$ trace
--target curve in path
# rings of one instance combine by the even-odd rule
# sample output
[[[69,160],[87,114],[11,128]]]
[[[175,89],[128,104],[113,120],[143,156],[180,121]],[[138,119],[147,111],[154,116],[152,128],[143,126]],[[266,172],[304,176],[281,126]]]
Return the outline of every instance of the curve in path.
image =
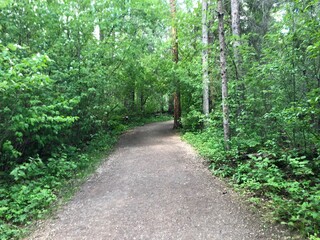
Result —
[[[178,135],[172,129],[172,122],[162,122],[136,128],[124,134],[114,152],[97,171],[82,187],[72,200],[59,211],[55,219],[49,221],[45,227],[36,232],[30,239],[112,239],[116,240],[151,239],[157,240],[198,239],[236,240],[245,239],[282,239],[279,233],[272,235],[273,230],[263,228],[255,216],[251,214],[239,203],[235,194],[230,190],[226,193],[224,184],[212,176],[189,145],[181,141]]]

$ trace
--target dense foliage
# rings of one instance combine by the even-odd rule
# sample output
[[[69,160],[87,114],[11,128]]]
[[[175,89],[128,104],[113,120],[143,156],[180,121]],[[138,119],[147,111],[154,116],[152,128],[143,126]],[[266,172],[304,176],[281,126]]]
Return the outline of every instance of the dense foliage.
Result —
[[[273,211],[273,218],[307,235],[319,235],[320,223],[320,183],[319,177],[320,157],[320,52],[319,44],[320,14],[319,1],[241,1],[242,6],[240,10],[242,34],[240,40],[239,52],[241,56],[240,66],[236,64],[232,45],[237,39],[232,35],[231,28],[226,29],[228,52],[229,97],[231,137],[229,141],[230,149],[226,151],[223,136],[220,88],[218,79],[218,56],[217,39],[211,47],[211,114],[207,128],[202,129],[205,118],[201,111],[201,103],[199,99],[201,91],[193,80],[186,82],[190,88],[193,87],[193,94],[198,91],[198,97],[191,103],[184,102],[190,110],[185,113],[183,120],[186,133],[184,137],[190,142],[206,157],[210,159],[212,171],[221,176],[228,177],[240,187],[251,191],[251,200],[256,203],[263,200]],[[212,34],[217,38],[217,18],[213,12]],[[229,2],[225,0],[226,18],[230,18]],[[216,10],[216,4],[211,1],[211,7]],[[199,5],[195,10],[200,15],[201,10]],[[190,69],[190,65],[186,64],[184,72]],[[199,21],[194,29],[200,29]],[[187,19],[189,15],[184,13],[183,18]],[[184,35],[193,36],[194,32],[189,33]],[[202,34],[198,32],[198,41]],[[202,76],[198,74],[198,82]],[[197,56],[201,54],[199,49]]]
[[[208,0],[207,21],[208,46],[203,46],[201,39],[202,16],[201,2],[194,0],[176,1],[177,9],[173,20],[170,11],[170,3],[164,0],[19,0],[2,0],[0,4],[0,204],[0,239],[15,238],[28,223],[43,216],[57,199],[62,188],[82,171],[95,165],[93,158],[87,154],[88,149],[109,149],[115,140],[115,136],[123,130],[129,121],[161,112],[173,111],[173,93],[179,90],[182,112],[181,122],[185,136],[209,160],[214,173],[232,179],[238,186],[249,190],[255,203],[262,201],[273,209],[273,218],[309,236],[319,235],[320,224],[320,184],[319,179],[320,155],[320,6],[317,0],[298,1],[294,0],[240,0],[240,22],[241,36],[234,35],[231,25],[231,0],[225,0],[223,6],[229,97],[222,102],[219,56],[220,52],[218,20],[217,1]],[[202,65],[201,54],[207,49],[210,114],[203,114],[202,75]],[[224,142],[223,113],[221,108],[223,104],[229,106],[230,135],[228,140]],[[172,26],[177,34],[173,43],[170,38]],[[173,51],[177,56],[172,56],[172,45],[178,48]]]
[[[58,198],[63,187],[86,172],[96,163],[95,158],[87,154],[88,149],[107,150],[114,144],[116,135],[123,131],[129,123],[158,112],[165,111],[169,72],[163,69],[170,68],[171,61],[166,56],[166,45],[158,45],[163,37],[162,32],[168,20],[162,18],[167,8],[159,1],[140,2],[116,1],[79,1],[67,0],[59,1],[27,0],[15,1],[7,0],[0,3],[0,178],[0,239],[16,238],[23,230],[23,226],[43,216]],[[162,80],[159,75],[165,76]]]

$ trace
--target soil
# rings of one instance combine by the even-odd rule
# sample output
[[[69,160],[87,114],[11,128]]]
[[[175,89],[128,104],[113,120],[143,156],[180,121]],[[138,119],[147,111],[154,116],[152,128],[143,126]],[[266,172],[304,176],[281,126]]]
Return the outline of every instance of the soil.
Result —
[[[115,150],[81,188],[71,201],[61,208],[53,219],[47,221],[28,239],[91,239],[124,240],[145,239],[149,240],[208,239],[216,240],[269,239],[288,239],[282,231],[275,227],[271,227],[263,223],[256,214],[252,213],[239,197],[220,180],[212,175],[205,165],[205,161],[199,157],[191,147],[180,139],[179,134],[172,130],[173,122],[154,123],[133,129],[122,136]]]

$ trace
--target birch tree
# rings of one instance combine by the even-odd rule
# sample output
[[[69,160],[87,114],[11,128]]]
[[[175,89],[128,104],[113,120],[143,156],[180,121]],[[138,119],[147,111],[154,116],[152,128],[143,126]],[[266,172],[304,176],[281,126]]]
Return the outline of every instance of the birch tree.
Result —
[[[239,0],[231,0],[231,12],[232,34],[234,39],[233,40],[233,51],[234,59],[235,71],[237,82],[237,93],[238,91],[236,98],[238,103],[237,116],[240,116],[241,112],[243,109],[243,102],[245,98],[245,92],[244,94],[245,87],[242,79],[243,75],[243,73],[241,55],[239,48],[241,46],[241,42],[240,37],[241,39],[240,18],[240,5]]]
[[[239,79],[241,78],[241,58],[239,50],[240,44],[241,46],[240,37],[241,35],[240,30],[240,23],[239,4],[239,0],[231,0],[231,14],[232,30],[232,34],[234,38],[233,42],[234,58],[235,63],[236,67],[236,72],[238,80]]]
[[[229,115],[229,108],[227,100],[228,98],[228,81],[227,77],[226,58],[226,47],[224,31],[224,15],[223,0],[218,0],[218,9],[219,29],[219,33],[220,55],[220,66],[222,85],[222,102],[223,120],[224,138],[226,151],[230,148],[228,143],[230,139]]]
[[[202,0],[202,42],[203,46],[202,55],[202,60],[203,80],[203,112],[207,118],[209,115],[209,84],[208,63],[208,22],[207,20],[208,4],[207,0]]]

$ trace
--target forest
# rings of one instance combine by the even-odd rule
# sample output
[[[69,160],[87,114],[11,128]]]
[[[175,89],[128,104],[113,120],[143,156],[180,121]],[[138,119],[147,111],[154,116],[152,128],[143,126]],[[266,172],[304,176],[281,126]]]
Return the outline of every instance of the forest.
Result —
[[[250,202],[258,208],[267,209],[270,220],[278,222],[310,239],[318,239],[320,231],[320,4],[317,0],[102,0],[0,0],[0,239],[17,239],[24,236],[33,222],[48,215],[59,201],[63,192],[98,164],[97,155],[111,150],[119,135],[129,127],[151,118],[158,121],[168,114],[174,118],[173,128],[179,129],[183,139],[192,144],[209,163],[213,174],[227,179],[235,188],[245,192]]]

